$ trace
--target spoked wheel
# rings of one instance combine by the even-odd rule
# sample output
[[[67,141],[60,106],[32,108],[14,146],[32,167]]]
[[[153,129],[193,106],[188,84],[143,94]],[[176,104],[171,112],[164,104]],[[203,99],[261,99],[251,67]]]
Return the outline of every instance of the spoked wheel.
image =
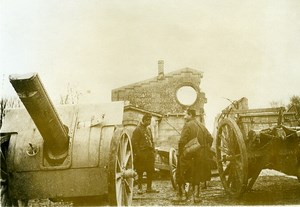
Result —
[[[110,205],[117,206],[130,206],[132,201],[133,191],[133,187],[135,172],[133,166],[133,155],[131,141],[127,130],[122,128],[115,130],[111,143],[110,149],[109,164],[109,199]]]
[[[169,153],[169,163],[170,171],[171,181],[172,185],[175,190],[177,189],[176,175],[177,165],[177,159],[176,150],[174,148],[170,148]]]
[[[248,177],[247,179],[248,169],[248,163],[247,152],[245,144],[243,138],[243,136],[236,122],[229,118],[224,118],[219,124],[217,133],[216,144],[216,155],[217,163],[219,174],[222,184],[224,188],[227,193],[234,197],[239,197],[245,192],[247,185]]]

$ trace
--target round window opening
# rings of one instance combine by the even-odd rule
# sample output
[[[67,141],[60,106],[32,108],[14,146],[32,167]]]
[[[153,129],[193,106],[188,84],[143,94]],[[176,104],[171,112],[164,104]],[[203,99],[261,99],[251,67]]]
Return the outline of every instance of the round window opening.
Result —
[[[189,86],[181,86],[177,91],[176,96],[178,100],[180,103],[181,104],[190,106],[191,105],[195,102],[197,97],[197,93],[195,89],[193,87]]]

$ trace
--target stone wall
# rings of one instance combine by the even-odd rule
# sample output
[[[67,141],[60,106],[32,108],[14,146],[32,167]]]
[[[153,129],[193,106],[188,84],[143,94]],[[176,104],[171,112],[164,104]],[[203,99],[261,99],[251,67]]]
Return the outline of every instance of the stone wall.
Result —
[[[204,123],[204,105],[207,101],[204,93],[200,90],[200,85],[203,74],[201,71],[189,68],[185,68],[171,73],[165,74],[163,72],[163,65],[159,61],[158,76],[147,80],[125,86],[112,90],[112,101],[124,101],[125,103],[123,123],[129,130],[131,134],[137,124],[141,121],[143,114],[150,113],[153,115],[151,127],[156,147],[165,147],[167,148],[172,147],[177,148],[179,137],[180,139],[180,134],[185,122],[183,113],[186,108],[191,107],[195,109],[196,111],[198,121]],[[193,88],[197,95],[195,102],[189,106],[180,103],[176,95],[178,90],[183,86],[189,86]]]
[[[112,90],[112,101],[125,101],[129,102],[133,106],[164,115],[167,114],[181,113],[188,107],[192,107],[196,109],[198,115],[203,115],[204,111],[203,109],[204,105],[207,101],[204,93],[200,89],[199,85],[203,76],[202,72],[197,70],[188,68],[185,68],[178,71],[171,73],[163,75],[144,81],[136,83],[126,86]],[[178,89],[183,86],[190,86],[195,89],[197,94],[197,98],[195,102],[190,106],[183,105],[179,103],[176,94]]]

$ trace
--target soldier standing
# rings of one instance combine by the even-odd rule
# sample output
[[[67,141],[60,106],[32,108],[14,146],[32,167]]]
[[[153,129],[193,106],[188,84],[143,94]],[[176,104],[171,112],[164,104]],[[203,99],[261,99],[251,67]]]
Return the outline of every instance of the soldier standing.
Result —
[[[205,182],[211,180],[211,172],[210,163],[211,153],[210,148],[212,144],[213,140],[211,135],[204,125],[196,120],[196,111],[192,109],[188,109],[185,113],[185,117],[186,122],[183,128],[181,133],[181,137],[178,143],[178,163],[176,177],[177,182],[179,186],[178,198],[175,200],[179,202],[182,201],[182,194],[183,186],[187,183],[192,184],[193,188],[193,192],[194,202],[196,203],[201,201],[200,196],[200,182]],[[199,150],[195,151],[193,154],[188,156],[184,155],[184,148],[187,143],[191,140],[196,137],[200,146]]]
[[[150,128],[149,125],[150,125],[152,116],[148,113],[143,116],[142,121],[136,128],[133,132],[132,139],[133,150],[134,158],[134,166],[136,171],[138,175],[138,194],[142,194],[143,193],[142,189],[142,185],[143,173],[146,172],[147,174],[147,188],[146,192],[149,193],[156,193],[160,192],[152,188],[152,184],[153,176],[154,172],[155,150],[152,133]]]

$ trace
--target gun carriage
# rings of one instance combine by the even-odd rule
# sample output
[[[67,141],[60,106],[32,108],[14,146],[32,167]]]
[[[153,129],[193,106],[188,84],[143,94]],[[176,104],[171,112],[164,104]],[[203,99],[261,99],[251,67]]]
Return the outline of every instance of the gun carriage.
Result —
[[[5,114],[3,125],[1,129],[1,193],[2,205],[17,205],[17,200],[27,201],[31,199],[52,198],[97,197],[108,194],[110,205],[118,206],[131,205],[133,190],[133,184],[135,173],[133,169],[133,154],[128,130],[122,125],[124,102],[116,102],[107,104],[81,105],[64,105],[54,108],[39,78],[37,73],[22,75],[10,75],[10,81],[26,109],[8,109]]]
[[[215,143],[217,164],[220,178],[225,191],[233,197],[240,197],[246,191],[251,189],[258,177],[260,173],[263,169],[273,169],[284,173],[288,175],[297,176],[300,181],[300,132],[299,121],[296,117],[295,113],[285,111],[284,107],[274,108],[248,109],[248,103],[246,98],[243,98],[238,101],[233,102],[230,106],[223,110],[219,118],[217,125],[217,131]]]

